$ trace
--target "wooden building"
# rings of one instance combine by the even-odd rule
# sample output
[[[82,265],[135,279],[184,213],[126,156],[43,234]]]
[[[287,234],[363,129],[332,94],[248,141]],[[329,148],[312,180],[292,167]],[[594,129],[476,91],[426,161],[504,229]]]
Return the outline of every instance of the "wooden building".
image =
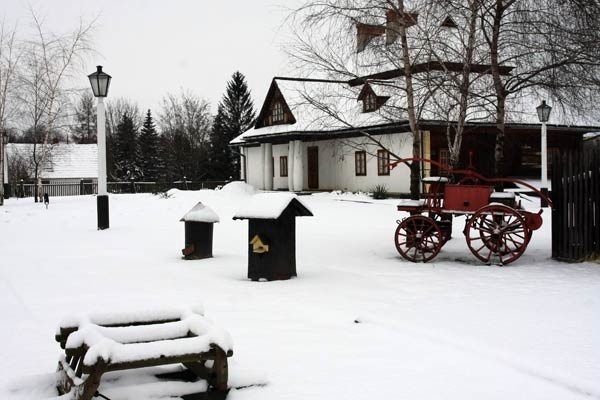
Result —
[[[390,170],[388,163],[393,160],[387,150],[403,158],[411,157],[413,140],[408,121],[398,116],[405,100],[395,86],[394,79],[398,80],[398,72],[391,72],[349,81],[328,81],[312,79],[273,78],[254,127],[233,140],[230,145],[238,147],[241,154],[242,178],[259,189],[300,191],[307,190],[338,190],[367,191],[376,185],[385,185],[391,193],[408,193],[410,183],[408,167],[399,167]],[[540,178],[540,145],[541,125],[537,120],[535,105],[529,108],[522,102],[508,105],[519,109],[518,118],[511,118],[506,121],[505,158],[505,175],[523,178]],[[496,128],[494,121],[479,117],[466,122],[459,166],[472,165],[487,177],[493,175]],[[447,122],[423,113],[420,123],[421,133],[421,156],[447,165],[449,156],[446,135]],[[582,148],[584,133],[599,130],[595,127],[557,124],[552,119],[548,125],[548,152]],[[426,163],[421,169],[424,176],[440,174]],[[473,116],[492,115],[491,110],[470,110]],[[367,134],[378,140],[379,144],[368,138]]]

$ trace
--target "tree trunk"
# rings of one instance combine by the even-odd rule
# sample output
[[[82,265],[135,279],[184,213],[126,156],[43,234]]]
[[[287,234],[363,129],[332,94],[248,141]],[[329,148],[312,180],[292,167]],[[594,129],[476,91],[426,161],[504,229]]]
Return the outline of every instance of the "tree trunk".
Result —
[[[35,181],[34,190],[34,202],[37,203],[38,201],[38,193],[39,195],[38,188],[38,182],[39,178],[38,174],[37,165],[36,168],[34,175],[34,183]]]
[[[505,173],[504,162],[504,152],[505,130],[505,105],[506,97],[503,95],[498,95],[497,98],[496,132],[495,151],[495,167],[494,169],[495,177],[504,177]]]
[[[496,0],[495,10],[492,27],[492,34],[490,43],[490,54],[492,75],[497,102],[496,109],[496,130],[495,153],[494,173],[496,177],[504,177],[504,152],[505,130],[505,103],[507,94],[505,86],[500,77],[498,48],[499,49],[500,28],[503,15],[506,9],[503,0]]]
[[[411,63],[409,53],[409,48],[406,31],[406,27],[409,21],[406,20],[409,16],[405,13],[403,0],[398,0],[398,11],[401,23],[399,27],[399,35],[401,40],[402,54],[402,61],[404,70],[406,87],[407,110],[409,123],[413,137],[412,158],[421,158],[421,135],[416,115],[414,101],[414,92],[412,78]],[[420,195],[420,162],[415,160],[411,163],[410,192],[412,199],[418,199]]]
[[[448,142],[450,157],[450,168],[454,169],[459,161],[462,145],[463,134],[467,116],[468,101],[471,93],[471,64],[473,60],[473,56],[475,45],[475,38],[477,27],[477,21],[480,4],[479,0],[472,0],[469,5],[469,34],[465,54],[461,79],[459,83],[459,91],[460,95],[459,106],[459,115],[453,140],[450,140],[450,134],[448,134]]]

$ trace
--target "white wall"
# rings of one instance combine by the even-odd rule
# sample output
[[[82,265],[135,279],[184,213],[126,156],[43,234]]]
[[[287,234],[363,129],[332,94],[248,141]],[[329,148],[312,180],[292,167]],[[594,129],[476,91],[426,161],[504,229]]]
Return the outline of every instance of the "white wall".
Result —
[[[302,142],[304,189],[308,189],[308,179],[307,146],[318,146],[319,162],[319,190],[331,190],[368,191],[376,185],[385,185],[389,192],[408,193],[410,185],[410,171],[407,166],[402,164],[391,170],[389,176],[378,176],[376,155],[378,147],[365,138],[360,137],[351,139],[308,142]],[[401,157],[408,158],[412,156],[412,138],[410,133],[400,133],[376,136],[384,145]],[[259,147],[247,148],[248,183],[262,190],[262,154]],[[288,156],[288,144],[273,145],[273,155],[275,163],[273,186],[274,190],[286,190],[288,186],[288,179],[280,176],[279,156]],[[355,152],[362,148],[367,152],[367,176],[355,176]],[[288,175],[290,172],[290,161],[288,157]]]
[[[379,147],[373,144],[366,138],[359,137],[351,139],[309,142],[304,143],[305,148],[309,146],[319,146],[319,189],[326,190],[332,190],[336,189],[352,191],[368,191],[376,185],[380,184],[384,185],[392,192],[408,193],[410,185],[410,171],[406,166],[400,165],[390,171],[390,176],[378,176],[377,171],[377,161],[376,154]],[[403,158],[412,157],[412,138],[410,133],[394,134],[376,136],[386,147]],[[362,149],[367,152],[367,176],[355,176],[355,152]],[[305,172],[305,179],[308,180],[308,172]]]
[[[263,183],[263,167],[262,152],[261,147],[258,146],[254,147],[246,147],[247,183],[253,186],[258,189],[262,189]]]
[[[280,164],[280,156],[288,156],[288,144],[280,144],[276,145],[273,145],[274,169],[273,190],[288,190],[288,177],[281,177]],[[290,172],[290,161],[288,157],[288,175]]]

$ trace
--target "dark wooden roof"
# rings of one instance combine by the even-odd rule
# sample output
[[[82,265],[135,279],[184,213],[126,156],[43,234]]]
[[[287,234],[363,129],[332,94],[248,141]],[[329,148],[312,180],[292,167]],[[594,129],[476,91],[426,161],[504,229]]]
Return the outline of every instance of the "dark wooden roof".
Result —
[[[293,199],[290,203],[286,209],[282,214],[282,215],[288,213],[286,212],[290,212],[292,216],[313,216],[312,212],[304,206],[301,202],[296,199]]]
[[[366,95],[369,94],[373,94],[371,95],[377,96],[373,89],[372,88],[368,83],[365,83],[358,96],[357,100],[359,101],[363,100]]]
[[[447,16],[441,25],[442,27],[457,28],[457,25],[453,19],[449,16]]]
[[[266,126],[264,123],[265,118],[270,111],[273,100],[276,96],[280,99],[284,112],[289,114],[290,119],[286,124],[294,124],[296,121],[294,116],[289,107],[276,82],[276,78],[274,78],[271,83],[270,87],[264,101],[260,112],[256,120],[255,128],[257,129]]]
[[[455,72],[460,72],[463,68],[463,63],[453,62],[447,62],[431,61],[424,63],[416,64],[411,67],[411,71],[414,73],[418,73],[428,71],[440,71],[449,70]],[[397,78],[404,75],[404,69],[400,68],[356,78],[348,81],[349,86],[358,86],[370,80],[384,80]],[[470,64],[470,71],[476,73],[491,74],[491,65],[485,64]],[[514,68],[509,66],[500,66],[500,75],[509,75]]]
[[[262,217],[262,218],[251,216],[252,210],[247,213],[242,212],[240,216],[240,212],[233,216],[232,220],[259,219],[264,219],[277,220],[281,218],[299,217],[304,216],[314,216],[311,211],[307,208],[296,198],[291,198],[287,206],[282,210],[278,217],[274,218],[268,218]]]
[[[362,127],[346,128],[327,131],[291,131],[275,134],[257,135],[250,138],[249,142],[237,144],[235,145],[252,146],[261,143],[286,143],[291,140],[315,141],[359,137],[365,132],[374,135],[397,133],[410,133],[410,128],[408,120],[400,121]],[[566,134],[581,137],[586,133],[600,131],[600,127],[588,126],[576,126],[547,124],[548,134]],[[541,124],[515,123],[506,123],[505,128],[507,134],[521,135],[540,134],[541,130]],[[467,122],[465,128],[467,133],[485,133],[494,134],[497,125],[492,122]],[[422,130],[428,130],[432,132],[445,132],[446,122],[439,120],[421,120],[419,124]]]

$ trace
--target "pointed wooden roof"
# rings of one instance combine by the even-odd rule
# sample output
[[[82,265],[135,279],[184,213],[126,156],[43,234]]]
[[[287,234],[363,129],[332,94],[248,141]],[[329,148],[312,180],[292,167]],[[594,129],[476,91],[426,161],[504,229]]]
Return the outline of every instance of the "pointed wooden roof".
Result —
[[[289,117],[285,124],[294,124],[296,120],[288,105],[286,100],[277,84],[276,79],[274,78],[268,91],[264,101],[260,112],[256,120],[255,128],[258,129],[266,126],[265,121],[266,117],[271,111],[272,105],[275,101],[279,101],[282,105],[284,113],[288,113]]]
[[[234,220],[239,219],[277,219],[289,209],[294,217],[302,216],[314,216],[303,201],[298,198],[294,193],[260,193],[251,197],[248,202],[241,207],[236,213],[233,218]]]

